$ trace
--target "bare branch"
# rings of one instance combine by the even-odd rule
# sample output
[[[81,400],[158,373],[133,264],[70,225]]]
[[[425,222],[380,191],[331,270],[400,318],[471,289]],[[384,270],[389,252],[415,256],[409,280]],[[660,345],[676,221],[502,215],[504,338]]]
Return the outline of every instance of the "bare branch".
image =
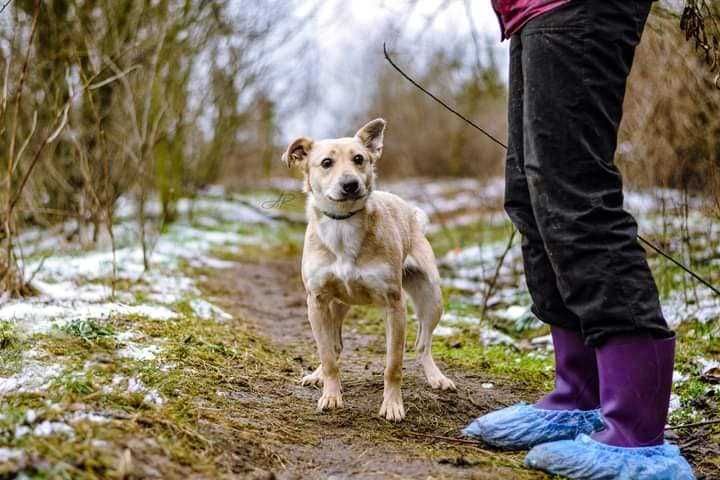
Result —
[[[0,8],[0,14],[2,14],[12,1],[13,0],[7,0]]]

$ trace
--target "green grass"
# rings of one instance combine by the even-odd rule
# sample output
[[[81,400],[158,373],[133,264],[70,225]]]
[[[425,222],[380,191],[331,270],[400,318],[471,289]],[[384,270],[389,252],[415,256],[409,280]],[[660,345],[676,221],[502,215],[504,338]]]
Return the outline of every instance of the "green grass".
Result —
[[[115,333],[112,327],[108,325],[103,325],[92,319],[86,320],[76,320],[59,328],[65,334],[77,337],[87,343],[93,343],[112,337]]]
[[[35,348],[51,356],[65,367],[65,373],[55,379],[42,394],[13,395],[4,401],[3,412],[5,416],[0,423],[0,437],[6,445],[23,449],[29,458],[35,459],[25,473],[32,478],[104,478],[122,476],[124,450],[134,443],[132,464],[160,469],[164,477],[176,477],[191,472],[213,478],[244,468],[246,460],[225,455],[229,444],[237,451],[247,449],[251,456],[268,450],[255,439],[273,439],[260,429],[262,420],[272,417],[271,412],[260,409],[249,417],[243,405],[229,396],[218,395],[219,391],[252,390],[255,378],[262,378],[269,371],[281,372],[289,369],[291,360],[279,355],[263,341],[234,326],[194,318],[186,301],[176,305],[182,316],[177,320],[161,322],[139,317],[117,316],[102,324],[87,321],[74,322],[48,335],[34,338]],[[40,420],[64,421],[73,408],[115,415],[115,419],[106,424],[76,423],[74,437],[28,435],[16,439],[12,432],[23,423],[24,413],[30,408],[38,409]],[[138,332],[145,338],[162,338],[162,353],[153,361],[120,360],[114,356],[115,344],[106,341],[116,332],[130,329]],[[143,402],[145,392],[130,393],[125,390],[128,378],[139,378],[148,389],[156,389],[166,402],[159,407]],[[110,385],[113,378],[121,378],[124,382],[115,386]],[[140,469],[126,474],[134,477],[141,476]],[[13,465],[0,467],[0,475],[14,470],[2,470]],[[97,440],[108,442],[106,446],[98,444]],[[298,435],[297,442],[308,439]]]
[[[15,325],[8,321],[0,321],[0,351],[7,349],[12,346],[17,344],[19,340],[16,330]]]

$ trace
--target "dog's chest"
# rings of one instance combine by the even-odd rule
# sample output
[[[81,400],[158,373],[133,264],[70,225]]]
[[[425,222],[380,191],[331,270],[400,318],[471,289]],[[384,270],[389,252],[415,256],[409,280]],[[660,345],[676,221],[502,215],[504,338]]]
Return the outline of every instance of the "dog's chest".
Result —
[[[318,224],[317,232],[319,237],[323,244],[335,254],[338,259],[353,261],[358,257],[365,234],[359,217],[351,217],[350,219],[339,221],[325,221]]]
[[[363,304],[383,301],[393,281],[392,269],[387,263],[380,261],[358,261],[361,251],[364,234],[362,228],[352,222],[326,222],[319,224],[318,235],[323,243],[334,255],[334,260],[328,260],[324,262],[314,262],[308,266],[308,287],[313,291],[324,293],[338,298],[347,303]]]

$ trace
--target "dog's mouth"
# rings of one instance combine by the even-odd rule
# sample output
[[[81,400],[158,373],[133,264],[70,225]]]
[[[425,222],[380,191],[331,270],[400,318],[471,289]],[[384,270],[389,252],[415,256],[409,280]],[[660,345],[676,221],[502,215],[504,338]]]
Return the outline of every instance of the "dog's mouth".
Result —
[[[349,195],[338,198],[334,198],[328,194],[327,198],[334,202],[338,202],[340,203],[344,202],[360,200],[366,197],[368,195],[366,194],[358,194],[354,195]]]

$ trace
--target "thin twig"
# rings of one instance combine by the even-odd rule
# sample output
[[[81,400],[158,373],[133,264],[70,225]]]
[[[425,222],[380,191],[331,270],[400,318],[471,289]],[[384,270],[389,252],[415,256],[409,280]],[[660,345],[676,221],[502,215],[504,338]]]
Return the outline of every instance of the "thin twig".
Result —
[[[501,270],[507,255],[511,249],[516,235],[517,230],[512,226],[512,231],[507,244],[503,252],[499,258],[496,267],[493,277],[491,278],[484,296],[483,303],[480,316],[481,320],[485,319],[486,310],[487,310],[490,298],[494,292]]]
[[[407,74],[398,66],[394,63],[387,50],[386,44],[384,42],[383,47],[384,55],[386,59],[396,71],[397,71],[407,80],[424,93],[440,104],[449,111],[485,135],[496,144],[507,150],[507,145],[503,142],[468,118],[463,115],[428,90]]]
[[[506,144],[449,105],[424,87],[403,70],[393,61],[388,52],[386,44],[383,42],[383,50],[385,58],[392,67],[414,86],[441,105],[446,109],[483,134],[491,140],[506,150],[508,148]],[[674,263],[696,279],[712,290],[716,295],[720,297],[720,291],[700,276],[640,235],[637,235],[638,239]]]
[[[669,426],[664,430],[673,430],[691,428],[695,428],[710,425],[720,424],[720,419],[715,419],[711,420],[679,425]]]
[[[720,297],[720,290],[714,286],[709,282],[701,277],[689,268],[666,253],[664,251],[642,236],[638,234],[638,239],[642,242],[661,255],[679,267],[684,271],[703,284]]]
[[[409,435],[435,439],[444,441],[448,442],[464,444],[479,446],[482,445],[481,442],[474,440],[458,438],[439,435],[427,434],[415,432],[403,432]]]

